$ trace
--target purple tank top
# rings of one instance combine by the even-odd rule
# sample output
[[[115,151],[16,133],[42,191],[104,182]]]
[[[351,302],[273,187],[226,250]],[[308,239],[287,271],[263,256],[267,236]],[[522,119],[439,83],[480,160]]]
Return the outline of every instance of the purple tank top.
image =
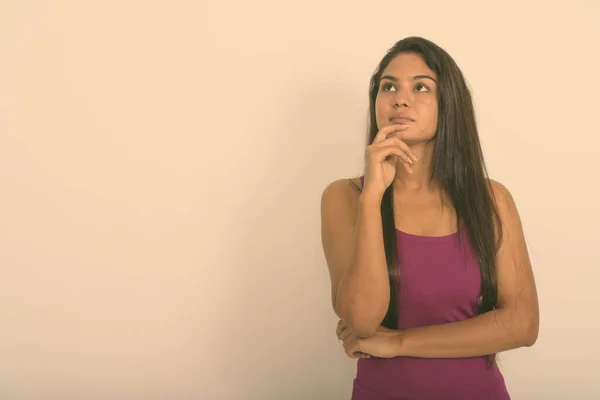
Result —
[[[398,328],[402,329],[464,320],[476,316],[481,284],[478,263],[471,247],[465,230],[441,237],[429,237],[413,235],[396,230],[400,261],[400,286],[398,300]],[[397,357],[389,359],[358,359],[356,376],[353,383],[352,400],[510,400],[503,377],[497,366],[488,367],[488,357],[441,359],[406,357]]]

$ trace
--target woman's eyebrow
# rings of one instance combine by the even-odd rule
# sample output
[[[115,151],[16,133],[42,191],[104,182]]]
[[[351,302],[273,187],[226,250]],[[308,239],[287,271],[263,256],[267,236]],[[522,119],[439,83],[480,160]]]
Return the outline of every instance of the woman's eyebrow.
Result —
[[[417,75],[412,77],[412,80],[426,79],[430,79],[431,80],[437,84],[437,80],[431,76],[426,74],[421,74],[423,75]],[[399,79],[391,75],[385,75],[381,77],[381,80],[385,79],[390,80],[394,82],[397,82]]]

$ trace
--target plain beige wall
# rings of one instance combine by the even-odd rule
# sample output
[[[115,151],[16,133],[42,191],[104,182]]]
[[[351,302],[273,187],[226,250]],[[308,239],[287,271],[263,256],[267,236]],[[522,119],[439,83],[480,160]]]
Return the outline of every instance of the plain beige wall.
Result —
[[[365,134],[368,78],[387,48],[403,36],[422,35],[447,49],[463,69],[474,95],[481,136],[490,174],[511,189],[521,212],[538,284],[541,307],[541,332],[535,347],[501,354],[501,364],[513,399],[600,399],[598,290],[600,259],[598,96],[600,92],[600,4],[596,0],[553,3],[545,1],[465,2],[433,1],[353,3],[348,1],[256,2],[3,0],[0,6],[0,400],[178,399],[348,399],[355,367],[334,336],[336,320],[329,301],[329,280],[320,243],[319,204],[321,191],[330,180],[359,175]]]

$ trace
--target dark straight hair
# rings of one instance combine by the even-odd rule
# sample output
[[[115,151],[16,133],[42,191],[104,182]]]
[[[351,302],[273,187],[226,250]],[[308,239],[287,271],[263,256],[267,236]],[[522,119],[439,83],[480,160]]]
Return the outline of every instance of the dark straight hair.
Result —
[[[438,75],[438,122],[435,140],[430,180],[440,185],[455,209],[459,229],[465,229],[479,265],[481,276],[481,295],[478,313],[485,313],[496,308],[498,296],[496,256],[502,237],[501,225],[497,207],[493,197],[479,138],[472,98],[461,70],[451,56],[443,49],[429,40],[419,37],[408,37],[397,42],[383,57],[371,78],[369,92],[369,115],[367,145],[372,143],[378,131],[375,108],[375,104],[383,71],[396,56],[402,53],[412,53],[420,55],[429,68]],[[382,324],[391,329],[397,329],[397,298],[400,279],[398,275],[399,267],[392,183],[385,192],[381,204],[381,211],[385,252],[390,282],[390,304]],[[490,366],[495,363],[497,355],[489,355]]]

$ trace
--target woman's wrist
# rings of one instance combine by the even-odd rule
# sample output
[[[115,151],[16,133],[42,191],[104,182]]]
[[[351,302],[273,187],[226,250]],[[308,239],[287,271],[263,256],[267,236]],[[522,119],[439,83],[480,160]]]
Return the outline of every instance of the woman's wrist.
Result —
[[[371,206],[376,205],[380,207],[383,196],[378,194],[363,192],[359,195],[359,204],[369,206]]]
[[[391,345],[393,348],[393,354],[395,354],[395,356],[403,356],[403,351],[404,347],[403,346],[405,338],[405,331],[403,330],[393,330],[386,334],[390,335]]]

